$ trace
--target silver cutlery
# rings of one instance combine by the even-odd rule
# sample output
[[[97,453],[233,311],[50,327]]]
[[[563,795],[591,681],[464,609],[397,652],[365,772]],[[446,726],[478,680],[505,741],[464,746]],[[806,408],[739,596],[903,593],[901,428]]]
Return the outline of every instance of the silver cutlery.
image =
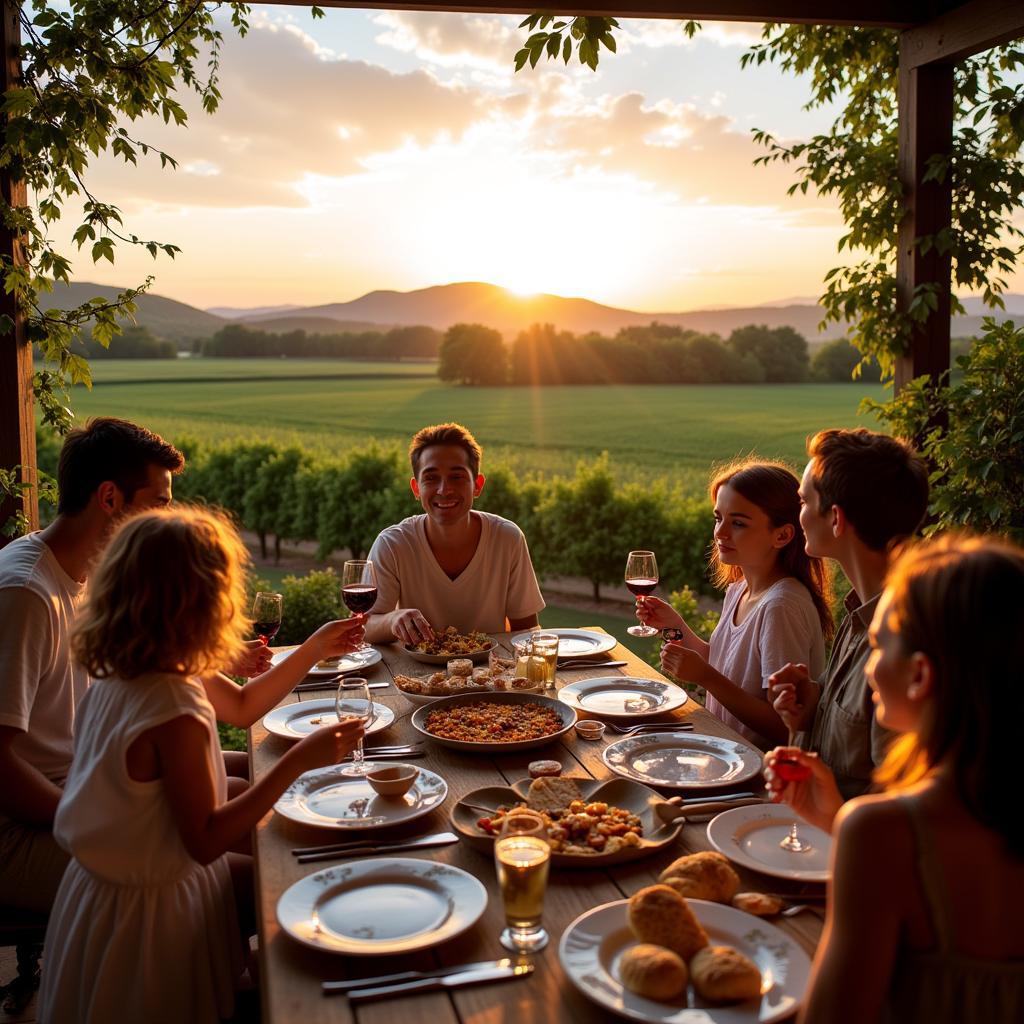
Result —
[[[485,961],[442,968],[426,971],[407,971],[365,979],[351,979],[339,981],[328,981],[321,983],[324,994],[344,993],[353,989],[373,987],[400,982],[438,978],[493,968],[504,968],[513,966],[515,961],[508,957],[493,961]]]
[[[646,723],[629,726],[624,726],[617,723],[609,723],[609,728],[613,731],[622,735],[630,735],[638,732],[657,731],[671,732],[684,731],[691,731],[695,728],[691,722],[679,722],[677,723]]]
[[[568,658],[564,659],[559,659],[556,664],[558,669],[591,668],[611,668],[624,667],[629,663],[623,660],[611,661],[594,661],[584,658]]]
[[[292,850],[298,864],[304,864],[327,860],[341,859],[346,857],[396,853],[404,851],[445,846],[458,842],[458,837],[453,833],[449,832],[414,839],[388,842],[367,842],[354,844],[340,844],[315,848],[307,848],[302,851]]]
[[[483,968],[473,971],[465,971],[436,978],[427,978],[394,984],[349,990],[347,994],[350,1002],[355,1003],[364,1002],[423,992],[454,989],[475,984],[526,977],[534,971],[533,962],[524,962],[504,967],[493,967]]]
[[[796,916],[803,912],[808,911],[819,914],[824,912],[824,908],[817,906],[813,906],[806,904],[791,904],[781,911],[779,916],[788,918]]]
[[[334,676],[321,681],[313,682],[302,682],[293,687],[293,691],[298,693],[326,689],[332,690],[336,688],[338,682],[343,676]],[[384,681],[372,682],[367,685],[371,689],[381,689],[389,687],[391,683]]]

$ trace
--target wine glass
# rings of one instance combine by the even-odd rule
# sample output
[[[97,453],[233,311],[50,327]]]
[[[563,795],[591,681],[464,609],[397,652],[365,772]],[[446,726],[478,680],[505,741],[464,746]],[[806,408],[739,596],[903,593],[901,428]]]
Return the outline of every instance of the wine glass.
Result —
[[[627,588],[636,596],[646,596],[652,593],[659,581],[659,575],[655,555],[650,551],[636,550],[629,553],[624,576]],[[657,635],[658,630],[648,625],[642,624],[627,628],[628,634],[639,637],[651,637]]]
[[[256,635],[264,645],[269,645],[281,627],[282,619],[283,599],[281,594],[269,592],[258,592],[255,597],[252,610],[253,628]]]
[[[353,718],[363,721],[365,730],[369,729],[375,718],[375,710],[366,679],[361,677],[350,677],[340,682],[336,694],[336,710],[339,722]],[[348,776],[363,776],[372,770],[373,765],[367,763],[364,756],[363,739],[360,739],[352,754],[352,764],[340,769],[341,774]]]
[[[810,766],[790,756],[780,754],[775,756],[772,762],[772,771],[781,779],[786,782],[800,782],[809,778],[811,771]],[[795,819],[791,824],[789,832],[779,843],[780,847],[793,853],[804,853],[813,850],[811,844],[801,839],[798,833],[798,824]]]
[[[546,888],[551,853],[544,819],[535,812],[523,809],[509,811],[502,824],[501,831],[494,848],[498,880],[503,900],[507,925],[498,938],[504,948],[517,954],[537,952],[548,944],[549,935],[541,924],[544,894]]]
[[[345,561],[342,571],[342,583],[341,596],[346,607],[354,614],[364,614],[369,612],[376,602],[378,594],[378,585],[375,571],[372,561],[354,559]],[[370,645],[364,644],[360,645],[360,649],[365,649]]]

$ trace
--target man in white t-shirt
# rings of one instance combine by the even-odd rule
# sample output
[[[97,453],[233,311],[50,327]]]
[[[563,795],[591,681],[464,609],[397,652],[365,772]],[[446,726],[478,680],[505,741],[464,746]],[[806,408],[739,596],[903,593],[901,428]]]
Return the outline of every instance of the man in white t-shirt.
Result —
[[[396,640],[413,645],[433,638],[435,628],[454,626],[463,632],[473,629],[488,632],[527,629],[538,624],[538,614],[544,605],[523,533],[515,524],[499,516],[472,509],[486,482],[480,472],[481,448],[468,430],[455,422],[423,428],[413,438],[409,451],[413,474],[410,485],[425,514],[410,517],[380,533],[369,552],[378,578],[378,596],[367,622],[365,639],[372,644]]]
[[[16,539],[0,550],[0,780],[0,904],[48,912],[68,859],[55,842],[50,829],[72,756],[72,735],[76,708],[88,685],[88,674],[69,657],[69,633],[91,564],[104,547],[115,523],[126,514],[169,504],[171,497],[171,477],[185,465],[181,452],[146,429],[119,419],[101,418],[71,432],[63,445],[58,466],[58,517],[44,530]]]

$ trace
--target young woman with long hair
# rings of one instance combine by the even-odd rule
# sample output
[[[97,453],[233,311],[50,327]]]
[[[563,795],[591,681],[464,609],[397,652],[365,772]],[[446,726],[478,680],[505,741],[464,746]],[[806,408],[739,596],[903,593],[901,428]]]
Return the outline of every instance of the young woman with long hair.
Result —
[[[662,652],[662,667],[672,676],[705,687],[708,709],[764,750],[787,739],[787,729],[767,698],[768,676],[788,663],[803,664],[814,677],[825,665],[825,640],[835,632],[830,609],[830,580],[823,561],[806,555],[800,521],[799,479],[788,467],[778,463],[748,460],[730,466],[716,474],[709,487],[715,522],[710,568],[715,583],[726,590],[721,618],[708,643],[699,638],[670,605],[654,597],[637,598],[637,613],[640,620],[659,629],[674,628],[681,631],[682,639],[667,644]]]

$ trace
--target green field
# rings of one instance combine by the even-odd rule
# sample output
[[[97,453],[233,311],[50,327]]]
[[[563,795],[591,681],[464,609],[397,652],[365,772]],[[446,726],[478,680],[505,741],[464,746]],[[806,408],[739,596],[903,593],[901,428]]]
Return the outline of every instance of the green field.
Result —
[[[434,377],[431,363],[366,363],[317,360],[180,360],[172,361],[95,361],[95,388],[74,390],[71,405],[78,417],[106,414],[137,420],[173,440],[187,435],[209,440],[265,438],[330,453],[375,439],[404,446],[413,432],[425,424],[455,419],[467,425],[486,448],[485,460],[509,462],[519,472],[571,473],[578,459],[609,451],[622,478],[643,480],[665,475],[695,493],[702,491],[711,464],[750,453],[803,463],[805,436],[824,426],[872,425],[872,421],[856,414],[862,397],[885,398],[882,386],[865,384],[634,386],[515,388],[471,388],[443,385]]]

